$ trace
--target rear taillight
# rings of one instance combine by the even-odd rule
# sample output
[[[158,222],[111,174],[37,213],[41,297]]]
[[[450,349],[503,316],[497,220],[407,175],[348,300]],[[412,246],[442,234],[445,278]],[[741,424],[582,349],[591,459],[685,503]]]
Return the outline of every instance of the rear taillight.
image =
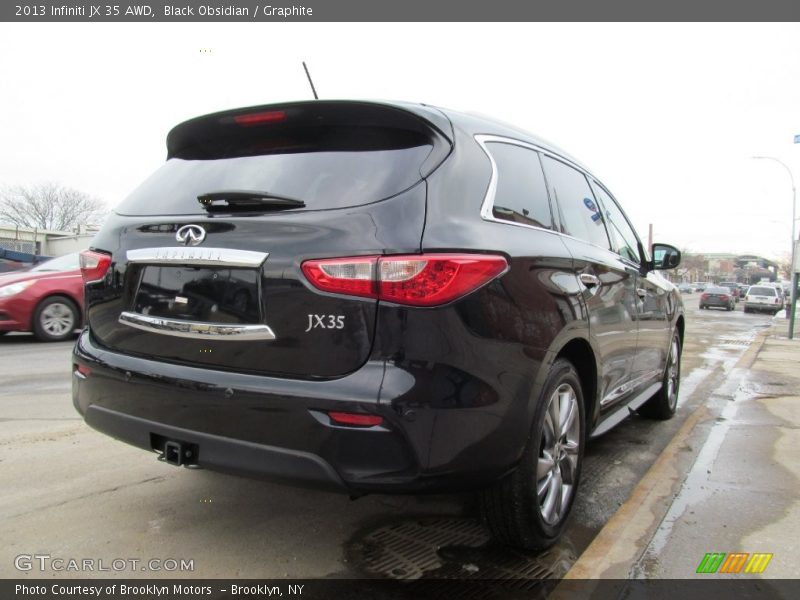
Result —
[[[80,253],[80,268],[84,284],[95,282],[103,279],[110,268],[111,262],[111,256],[107,254],[95,252],[90,250],[86,250]]]
[[[725,301],[729,300],[729,296],[724,294],[720,296],[721,301],[722,300]]]
[[[302,263],[302,269],[311,284],[320,290],[332,293],[379,299],[400,304],[427,307],[446,304],[477,289],[504,272],[509,267],[506,259],[501,256],[472,254],[423,254],[399,256],[380,256],[310,260]]]
[[[705,293],[703,293],[701,297],[703,300],[704,298],[704,300],[709,298],[709,294]]]

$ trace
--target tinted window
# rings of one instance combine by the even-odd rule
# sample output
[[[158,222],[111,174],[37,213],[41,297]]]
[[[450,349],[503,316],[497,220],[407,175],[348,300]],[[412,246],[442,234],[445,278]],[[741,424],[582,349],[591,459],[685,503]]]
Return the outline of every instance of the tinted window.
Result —
[[[170,159],[133,192],[116,210],[119,214],[130,215],[165,214],[200,214],[204,212],[197,200],[198,195],[217,191],[248,190],[267,192],[304,201],[307,209],[328,209],[365,204],[393,196],[420,181],[420,167],[432,149],[430,142],[422,136],[407,132],[375,132],[369,129],[341,128],[334,130],[304,130],[298,133],[286,133],[283,137],[255,140],[248,138],[223,139],[191,148],[180,157]]]
[[[552,228],[552,219],[546,186],[538,153],[534,151],[520,146],[503,143],[488,143],[487,148],[495,161],[497,169],[497,186],[492,213],[495,218],[546,228]]]
[[[601,214],[585,176],[579,171],[561,162],[544,155],[542,159],[552,196],[557,204],[562,218],[562,226],[565,233],[605,248],[609,248],[609,244]]]
[[[637,236],[614,199],[602,188],[595,184],[594,188],[605,210],[606,222],[611,242],[611,249],[621,256],[629,260],[638,264],[640,261]]]
[[[776,292],[775,288],[763,286],[751,286],[747,293],[748,295],[761,296],[776,296]]]

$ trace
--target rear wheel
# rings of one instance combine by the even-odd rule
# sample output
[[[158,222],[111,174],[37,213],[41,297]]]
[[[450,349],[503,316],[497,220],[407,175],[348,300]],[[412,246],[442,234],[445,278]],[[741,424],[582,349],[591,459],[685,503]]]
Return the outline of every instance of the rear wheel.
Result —
[[[526,549],[544,549],[556,542],[565,526],[578,485],[583,454],[584,426],[585,421],[582,389],[576,370],[568,360],[558,359],[551,368],[539,402],[531,433],[518,469],[482,493],[481,503],[484,519],[494,536],[503,543]]]
[[[637,411],[643,416],[663,420],[669,419],[675,414],[680,382],[680,364],[681,350],[680,339],[677,332],[673,334],[662,383],[662,388]]]
[[[78,325],[78,309],[72,301],[62,296],[53,296],[42,301],[35,311],[33,327],[35,336],[42,341],[61,341],[70,337]]]

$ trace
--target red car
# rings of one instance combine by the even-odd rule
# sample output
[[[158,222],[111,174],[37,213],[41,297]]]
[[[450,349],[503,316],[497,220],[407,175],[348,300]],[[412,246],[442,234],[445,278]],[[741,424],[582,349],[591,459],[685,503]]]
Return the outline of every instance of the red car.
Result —
[[[42,341],[58,341],[68,339],[76,328],[80,327],[83,313],[83,282],[80,269],[78,252],[46,261],[26,271],[0,274],[0,335],[13,331],[32,331]]]

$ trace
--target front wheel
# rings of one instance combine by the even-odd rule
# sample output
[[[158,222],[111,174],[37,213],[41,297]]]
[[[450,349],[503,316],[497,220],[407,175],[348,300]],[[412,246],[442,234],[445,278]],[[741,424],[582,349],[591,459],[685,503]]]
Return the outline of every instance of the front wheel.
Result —
[[[643,405],[639,409],[639,413],[646,417],[662,420],[670,419],[675,414],[680,382],[680,366],[681,348],[680,339],[676,331],[672,339],[663,377],[661,389]]]
[[[42,301],[35,311],[33,327],[35,336],[42,341],[61,341],[70,337],[78,325],[78,310],[73,302],[65,297],[53,296]]]
[[[519,465],[515,471],[482,493],[481,504],[483,517],[494,537],[506,544],[525,549],[542,550],[556,542],[563,531],[578,486],[582,461],[585,423],[583,398],[581,384],[574,366],[566,359],[558,359],[552,366],[538,403],[530,436]]]

